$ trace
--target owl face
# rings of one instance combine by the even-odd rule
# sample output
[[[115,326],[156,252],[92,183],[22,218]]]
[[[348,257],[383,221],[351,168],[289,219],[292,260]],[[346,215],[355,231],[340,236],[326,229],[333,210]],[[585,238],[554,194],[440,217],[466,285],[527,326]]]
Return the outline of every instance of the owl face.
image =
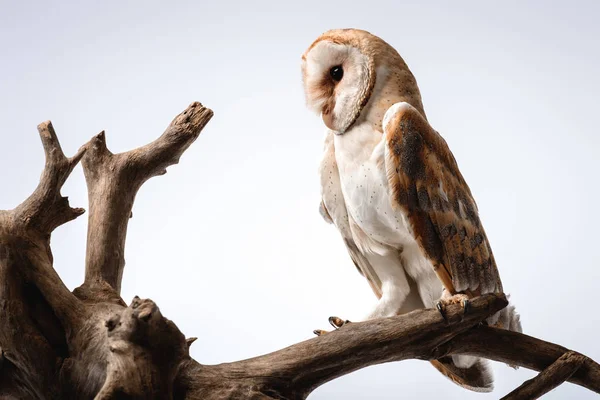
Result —
[[[374,79],[373,60],[361,52],[359,48],[352,44],[347,35],[332,37],[326,33],[317,39],[305,53],[302,58],[302,68],[305,93],[308,107],[321,115],[326,126],[335,132],[343,133],[355,122],[368,99],[373,86]]]
[[[365,31],[353,29],[330,30],[319,37],[302,56],[302,74],[307,106],[321,116],[326,126],[337,134],[343,134],[358,120],[372,118],[375,125],[381,126],[381,118],[389,106],[398,101],[407,101],[421,111],[422,107],[416,82],[399,54],[389,45],[379,38]],[[413,96],[405,96],[409,91]]]

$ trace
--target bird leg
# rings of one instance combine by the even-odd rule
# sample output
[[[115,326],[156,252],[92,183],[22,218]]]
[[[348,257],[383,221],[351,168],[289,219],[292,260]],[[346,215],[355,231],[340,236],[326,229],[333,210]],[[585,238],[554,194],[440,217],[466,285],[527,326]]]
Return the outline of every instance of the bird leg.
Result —
[[[442,295],[442,296],[438,302],[436,303],[436,307],[445,321],[448,322],[445,312],[446,307],[449,305],[456,304],[460,303],[463,308],[463,315],[467,314],[470,308],[469,296],[463,293],[451,295],[445,288]]]

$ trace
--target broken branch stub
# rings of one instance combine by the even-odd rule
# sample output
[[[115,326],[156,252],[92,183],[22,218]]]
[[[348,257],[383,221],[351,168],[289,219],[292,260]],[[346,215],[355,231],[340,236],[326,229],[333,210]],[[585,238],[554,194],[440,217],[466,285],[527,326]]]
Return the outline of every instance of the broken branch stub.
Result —
[[[175,377],[179,366],[183,361],[189,359],[188,346],[184,336],[172,322],[163,317],[155,303],[148,299],[142,300],[136,296],[130,306],[112,315],[105,323],[107,331],[109,351],[106,379],[95,400],[99,400],[125,398],[138,399],[171,399]]]

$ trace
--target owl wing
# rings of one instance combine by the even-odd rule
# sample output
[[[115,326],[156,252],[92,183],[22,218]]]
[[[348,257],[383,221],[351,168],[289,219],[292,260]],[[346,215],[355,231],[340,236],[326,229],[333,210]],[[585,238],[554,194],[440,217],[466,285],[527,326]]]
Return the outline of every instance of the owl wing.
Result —
[[[439,278],[450,293],[464,292],[473,295],[491,292],[502,292],[502,286],[492,251],[479,218],[477,207],[470,191],[445,140],[435,131],[418,111],[407,103],[397,103],[388,110],[384,118],[385,148],[385,165],[392,204],[406,214],[414,236],[422,250],[432,263]]]
[[[343,239],[351,258],[359,272],[366,278],[376,296],[380,298],[382,294],[381,289],[381,282],[375,273],[370,263],[360,251],[354,242],[350,226],[350,220],[345,203],[341,188],[341,184],[338,167],[335,158],[335,152],[332,132],[328,132],[325,142],[324,151],[319,170],[321,181],[321,190],[322,200],[320,206],[320,213],[327,222],[332,223],[337,227]]]

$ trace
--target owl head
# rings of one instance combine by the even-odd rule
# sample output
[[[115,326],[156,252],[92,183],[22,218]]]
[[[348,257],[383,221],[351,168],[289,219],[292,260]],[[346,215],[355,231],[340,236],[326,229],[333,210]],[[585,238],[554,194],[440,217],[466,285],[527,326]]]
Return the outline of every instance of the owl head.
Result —
[[[383,116],[389,107],[395,103],[402,101],[408,102],[425,116],[418,87],[414,77],[403,60],[394,48],[378,37],[362,30],[352,29],[337,29],[328,31],[315,40],[302,56],[302,74],[307,106],[322,116],[325,125],[337,134],[342,134],[355,124],[364,121],[370,121],[377,129],[381,130]]]

